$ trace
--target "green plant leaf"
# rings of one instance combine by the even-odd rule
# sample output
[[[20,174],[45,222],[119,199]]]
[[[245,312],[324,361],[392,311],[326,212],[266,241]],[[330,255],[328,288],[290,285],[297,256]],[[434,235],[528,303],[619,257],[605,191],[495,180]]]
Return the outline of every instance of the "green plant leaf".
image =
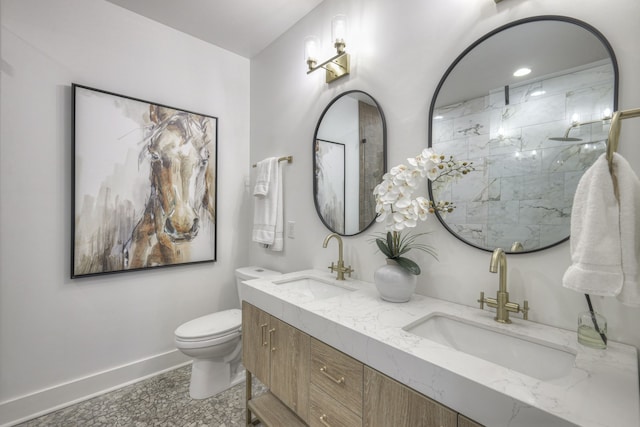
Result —
[[[381,252],[388,258],[392,258],[393,256],[386,244],[386,242],[382,239],[376,239],[376,243]]]
[[[403,257],[398,257],[394,259],[398,264],[399,265],[409,271],[412,275],[417,275],[421,274],[420,266],[410,259]]]
[[[391,232],[387,232],[386,239],[387,237],[387,245],[389,250],[392,255],[393,256],[397,256],[398,252],[397,249],[399,249],[395,247],[393,240],[393,236]]]

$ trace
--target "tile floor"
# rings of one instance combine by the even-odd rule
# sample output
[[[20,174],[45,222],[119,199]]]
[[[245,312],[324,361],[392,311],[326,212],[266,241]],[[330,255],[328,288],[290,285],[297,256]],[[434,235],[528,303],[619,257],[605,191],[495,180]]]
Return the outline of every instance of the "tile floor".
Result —
[[[175,427],[219,427],[244,426],[245,384],[241,383],[211,398],[200,400],[191,399],[188,394],[191,366],[188,365],[68,407],[21,424],[20,427],[146,427],[150,426]],[[255,394],[261,392],[264,387],[254,381]]]

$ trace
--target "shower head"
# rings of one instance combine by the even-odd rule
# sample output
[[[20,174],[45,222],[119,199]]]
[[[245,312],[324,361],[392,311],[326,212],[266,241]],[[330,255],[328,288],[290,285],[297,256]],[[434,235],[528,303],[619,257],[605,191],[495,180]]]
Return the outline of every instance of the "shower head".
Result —
[[[573,142],[582,141],[582,139],[580,138],[572,137],[568,137],[564,136],[566,137],[550,137],[548,138],[549,140],[567,142]]]
[[[582,139],[580,138],[573,137],[569,137],[569,134],[572,129],[579,126],[581,124],[577,123],[574,123],[567,129],[563,137],[550,137],[547,139],[555,141],[569,142],[582,141]]]
[[[549,137],[548,140],[567,142],[573,142],[582,141],[582,138],[573,137],[569,137],[569,133],[570,133],[572,129],[579,127],[583,125],[598,123],[603,123],[608,120],[612,120],[610,118],[606,118],[602,120],[595,120],[581,123],[577,122],[573,123],[565,132],[564,136],[560,137]]]

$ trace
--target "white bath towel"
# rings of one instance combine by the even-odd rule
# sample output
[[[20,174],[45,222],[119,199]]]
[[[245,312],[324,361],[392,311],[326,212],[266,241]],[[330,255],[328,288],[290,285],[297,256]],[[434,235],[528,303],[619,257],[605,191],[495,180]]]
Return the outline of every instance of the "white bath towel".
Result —
[[[614,175],[618,185],[620,218],[620,231],[622,266],[624,280],[621,292],[616,296],[623,304],[635,307],[640,307],[639,267],[640,243],[640,181],[626,159],[617,153],[614,153],[613,164]]]
[[[256,166],[257,167],[256,178],[253,195],[256,196],[266,196],[269,191],[269,187],[271,183],[271,177],[276,171],[278,164],[277,158],[273,157],[272,158],[268,158],[258,162]]]
[[[613,183],[605,153],[596,160],[596,161],[583,175],[577,186],[572,209],[570,247],[572,264],[563,275],[563,286],[587,294],[613,296],[620,294],[623,283],[619,206],[615,197]]]
[[[276,168],[276,172],[278,185],[277,194],[277,208],[274,241],[269,247],[270,250],[278,252],[283,251],[284,241],[284,227],[283,192],[283,188],[282,169],[278,163]]]
[[[255,194],[255,187],[254,190],[254,212],[253,241],[266,245],[272,245],[275,240],[275,235],[279,190],[279,184],[278,180],[279,176],[277,172],[278,164],[278,159],[274,157],[263,160],[258,163],[258,168],[269,168],[274,167],[275,173],[269,173],[269,183],[264,185],[269,189],[265,195]]]

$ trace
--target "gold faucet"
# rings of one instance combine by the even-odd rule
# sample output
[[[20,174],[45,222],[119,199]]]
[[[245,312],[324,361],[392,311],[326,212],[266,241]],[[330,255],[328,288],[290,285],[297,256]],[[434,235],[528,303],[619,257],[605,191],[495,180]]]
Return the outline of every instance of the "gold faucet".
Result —
[[[333,261],[328,268],[333,272],[337,272],[337,280],[345,280],[344,274],[348,273],[350,278],[352,272],[354,272],[350,265],[346,269],[344,265],[343,254],[343,242],[340,236],[335,233],[327,235],[323,243],[323,248],[327,248],[328,243],[331,238],[335,238],[338,242],[339,248],[339,257],[337,266],[335,266]]]
[[[476,301],[480,303],[480,308],[483,309],[485,304],[496,309],[496,317],[493,319],[501,323],[511,323],[509,316],[509,312],[517,313],[522,311],[524,320],[528,320],[529,305],[527,300],[525,300],[522,307],[518,304],[509,301],[509,295],[507,289],[507,267],[506,256],[503,249],[498,248],[493,251],[490,263],[489,271],[493,273],[499,272],[499,289],[496,298],[484,298],[484,292],[480,292],[480,299]]]

